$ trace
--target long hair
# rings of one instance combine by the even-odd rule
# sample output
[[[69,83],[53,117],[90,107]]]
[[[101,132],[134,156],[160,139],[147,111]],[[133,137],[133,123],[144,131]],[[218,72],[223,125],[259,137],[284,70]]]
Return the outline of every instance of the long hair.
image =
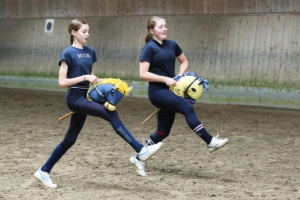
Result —
[[[77,31],[80,29],[83,24],[88,24],[85,21],[77,19],[73,19],[75,20],[72,20],[70,24],[69,23],[68,31],[70,35],[70,42],[72,46],[74,40],[74,36],[71,33],[72,30]]]
[[[148,21],[147,26],[147,32],[145,38],[145,44],[146,44],[151,40],[152,36],[151,32],[150,34],[150,29],[154,29],[154,27],[155,27],[158,20],[163,19],[163,18],[156,16],[151,17]]]

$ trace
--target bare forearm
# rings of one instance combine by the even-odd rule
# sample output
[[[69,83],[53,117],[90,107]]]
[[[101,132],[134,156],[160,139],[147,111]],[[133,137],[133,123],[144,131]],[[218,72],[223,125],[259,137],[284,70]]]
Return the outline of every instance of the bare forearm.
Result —
[[[176,85],[176,81],[172,78],[164,76],[157,75],[150,72],[149,71],[150,63],[146,62],[140,62],[140,78],[143,80],[151,82],[161,82],[166,84],[167,86]]]
[[[185,61],[181,63],[180,70],[178,75],[180,75],[180,76],[184,74],[184,71],[185,73],[188,68],[188,62],[186,59]]]
[[[63,88],[68,87],[83,81],[86,81],[86,76],[88,75],[84,75],[74,78],[67,78],[61,79],[59,80],[59,84],[60,88]]]
[[[140,78],[143,80],[151,82],[165,82],[165,79],[166,77],[154,74],[150,72],[145,72],[141,74],[140,73]]]

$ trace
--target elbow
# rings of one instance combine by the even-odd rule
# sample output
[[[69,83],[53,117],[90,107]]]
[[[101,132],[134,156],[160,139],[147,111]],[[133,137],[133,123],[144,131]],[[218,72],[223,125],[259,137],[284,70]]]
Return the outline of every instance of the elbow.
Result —
[[[145,74],[141,74],[140,72],[140,79],[145,80],[146,80],[146,78]]]
[[[65,88],[66,86],[63,82],[59,82],[59,87],[61,88]]]
[[[139,75],[141,80],[142,78],[142,81],[144,76],[143,73],[140,72]]]
[[[185,60],[184,63],[186,66],[187,69],[189,64],[188,60]]]

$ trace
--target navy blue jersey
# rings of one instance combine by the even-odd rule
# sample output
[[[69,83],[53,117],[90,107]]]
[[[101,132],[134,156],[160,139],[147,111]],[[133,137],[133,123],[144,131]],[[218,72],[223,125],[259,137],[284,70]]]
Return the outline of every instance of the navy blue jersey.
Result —
[[[64,59],[65,61],[68,66],[67,78],[73,78],[78,77],[84,75],[90,75],[92,71],[92,69],[93,63],[97,61],[96,55],[94,50],[92,47],[84,46],[83,45],[83,49],[79,49],[75,47],[71,46],[70,46],[64,50],[59,61],[59,67]],[[84,81],[76,84],[70,87],[74,86],[79,87],[86,87],[90,86],[88,81]]]
[[[152,38],[144,47],[141,53],[140,60],[141,61],[145,61],[150,63],[149,72],[159,75],[173,78],[174,76],[175,78],[175,67],[176,57],[182,54],[182,51],[175,41],[169,40],[163,40],[163,41],[162,45]],[[149,82],[149,87],[156,85],[161,85],[167,86],[163,83],[153,82]]]

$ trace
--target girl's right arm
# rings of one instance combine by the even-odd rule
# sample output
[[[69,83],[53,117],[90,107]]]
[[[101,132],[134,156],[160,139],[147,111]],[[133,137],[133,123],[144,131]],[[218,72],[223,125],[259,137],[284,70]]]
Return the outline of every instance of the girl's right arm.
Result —
[[[68,87],[83,81],[88,81],[93,84],[97,83],[98,79],[95,75],[84,75],[74,78],[67,78],[68,66],[64,60],[61,63],[60,69],[59,72],[59,84],[60,88]]]
[[[149,71],[150,63],[145,61],[141,61],[140,64],[140,69],[139,74],[140,72],[140,78],[143,80],[153,82],[162,82],[166,84],[168,86],[174,86],[176,85],[176,81],[173,78],[157,75],[150,72]]]

